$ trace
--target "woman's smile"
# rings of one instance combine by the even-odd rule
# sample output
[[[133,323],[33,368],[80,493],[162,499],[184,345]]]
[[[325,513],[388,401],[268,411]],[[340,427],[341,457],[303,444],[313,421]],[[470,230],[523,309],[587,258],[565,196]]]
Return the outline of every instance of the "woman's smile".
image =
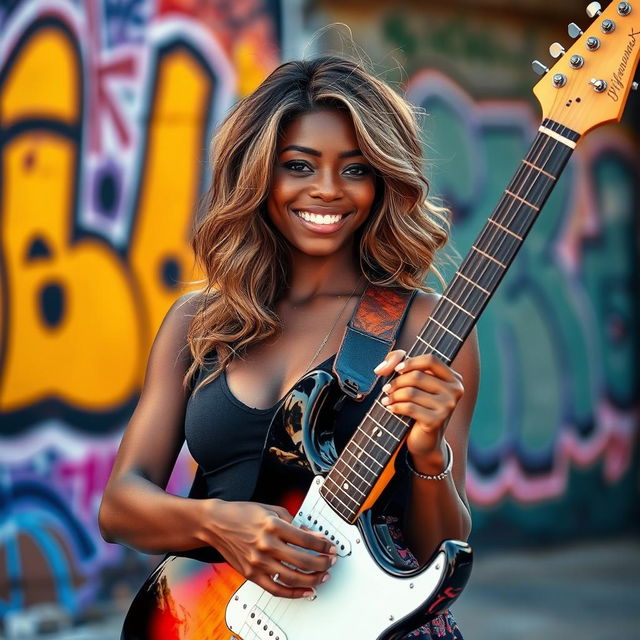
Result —
[[[293,214],[301,223],[304,227],[318,233],[333,233],[342,227],[348,216],[354,211],[344,211],[326,208],[310,206],[292,209]]]

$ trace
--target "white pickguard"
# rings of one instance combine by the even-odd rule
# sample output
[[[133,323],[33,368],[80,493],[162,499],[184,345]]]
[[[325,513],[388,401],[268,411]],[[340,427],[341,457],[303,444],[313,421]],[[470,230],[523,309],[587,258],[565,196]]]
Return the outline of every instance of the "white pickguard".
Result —
[[[381,569],[371,557],[357,527],[346,523],[329,507],[319,493],[323,480],[319,475],[314,481],[294,521],[297,526],[303,525],[316,530],[328,531],[327,537],[335,536],[334,542],[339,543],[339,557],[330,571],[331,579],[316,589],[317,596],[314,600],[281,598],[273,596],[252,582],[246,581],[230,600],[226,612],[226,623],[236,637],[245,640],[321,640],[351,638],[364,638],[372,640],[384,635],[384,631],[420,607],[436,591],[447,568],[445,554],[441,551],[422,573],[410,578],[392,577]]]

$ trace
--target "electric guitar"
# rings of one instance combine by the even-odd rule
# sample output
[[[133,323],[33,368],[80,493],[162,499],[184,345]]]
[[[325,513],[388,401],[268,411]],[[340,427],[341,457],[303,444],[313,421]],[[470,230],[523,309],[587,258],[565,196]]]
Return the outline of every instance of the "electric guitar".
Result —
[[[336,544],[340,558],[332,570],[332,580],[317,587],[313,599],[287,599],[275,597],[241,576],[217,554],[202,560],[170,555],[156,569],[137,594],[124,622],[123,640],[320,640],[357,637],[369,640],[396,640],[446,610],[464,588],[472,566],[472,550],[465,541],[445,540],[424,566],[410,570],[395,558],[386,528],[379,523],[376,506],[395,472],[395,459],[411,426],[411,420],[391,414],[377,398],[339,456],[332,438],[333,413],[342,394],[332,374],[318,369],[304,376],[289,393],[273,420],[264,448],[261,474],[255,499],[266,503],[270,488],[279,485],[278,474],[284,474],[282,486],[290,487],[295,476],[303,487],[301,506],[295,506],[294,524],[322,532]],[[422,329],[408,355],[433,353],[450,365],[510,266],[581,136],[600,125],[620,119],[630,90],[640,51],[640,0],[612,3],[601,13],[599,3],[591,3],[586,12],[597,20],[584,33],[573,23],[568,33],[577,40],[567,52],[556,42],[550,53],[560,59],[550,70],[536,60],[533,69],[543,76],[534,91],[542,107],[543,119],[535,140],[469,252]]]

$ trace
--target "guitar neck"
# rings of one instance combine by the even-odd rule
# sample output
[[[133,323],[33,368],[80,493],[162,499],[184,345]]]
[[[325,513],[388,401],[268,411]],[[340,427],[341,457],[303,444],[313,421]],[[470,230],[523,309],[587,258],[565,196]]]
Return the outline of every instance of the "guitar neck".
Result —
[[[579,134],[551,120],[544,120],[531,147],[486,223],[407,354],[408,358],[431,352],[447,364],[452,362],[506,273],[557,181],[575,147]],[[378,396],[327,476],[321,491],[322,496],[340,516],[349,522],[353,522],[411,427],[412,419],[391,414],[380,402]]]

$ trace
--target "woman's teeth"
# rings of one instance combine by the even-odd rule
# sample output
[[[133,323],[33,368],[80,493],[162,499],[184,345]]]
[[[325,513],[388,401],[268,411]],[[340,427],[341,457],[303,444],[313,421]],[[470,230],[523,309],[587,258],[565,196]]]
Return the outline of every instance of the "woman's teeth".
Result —
[[[304,211],[295,211],[296,214],[304,220],[315,224],[326,225],[334,224],[340,221],[345,215],[322,215],[311,213]]]

